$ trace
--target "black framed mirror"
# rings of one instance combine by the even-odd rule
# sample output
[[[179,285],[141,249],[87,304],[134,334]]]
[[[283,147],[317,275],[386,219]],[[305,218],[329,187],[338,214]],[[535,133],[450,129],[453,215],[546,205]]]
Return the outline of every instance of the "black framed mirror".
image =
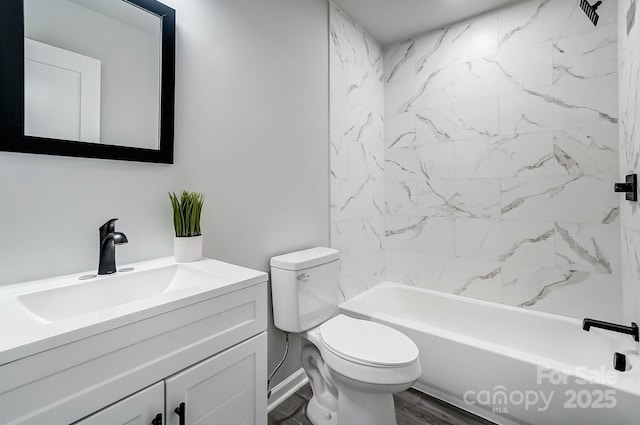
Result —
[[[173,164],[175,77],[175,10],[155,0],[12,0],[0,2],[0,151],[162,163]]]

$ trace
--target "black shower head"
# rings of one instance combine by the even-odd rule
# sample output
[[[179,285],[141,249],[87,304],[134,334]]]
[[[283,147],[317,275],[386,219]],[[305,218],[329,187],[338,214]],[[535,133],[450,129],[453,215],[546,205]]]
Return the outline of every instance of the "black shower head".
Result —
[[[594,5],[590,5],[587,0],[581,0],[579,5],[596,27],[599,19],[599,16],[596,11],[598,7],[602,4],[602,1],[597,1]]]

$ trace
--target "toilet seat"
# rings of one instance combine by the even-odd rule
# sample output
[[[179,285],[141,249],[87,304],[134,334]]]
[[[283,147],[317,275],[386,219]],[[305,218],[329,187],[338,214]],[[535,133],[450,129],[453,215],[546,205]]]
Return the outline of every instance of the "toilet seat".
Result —
[[[356,319],[343,315],[339,315],[320,325],[320,334],[323,345],[334,354],[344,359],[358,364],[376,367],[400,367],[409,365],[417,359],[419,354],[418,348],[412,340],[400,332],[388,326],[369,321]]]
[[[418,349],[414,342],[399,331],[378,323],[355,319],[342,315],[338,315],[321,325],[317,330],[316,344],[321,351],[323,359],[331,369],[347,377],[361,382],[386,385],[413,382],[418,378],[421,372]]]

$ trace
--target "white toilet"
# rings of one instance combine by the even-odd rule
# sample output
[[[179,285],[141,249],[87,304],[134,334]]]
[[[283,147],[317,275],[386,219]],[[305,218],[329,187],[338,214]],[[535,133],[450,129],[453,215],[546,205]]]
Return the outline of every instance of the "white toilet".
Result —
[[[327,248],[314,248],[271,258],[272,295],[275,326],[282,330],[299,334],[303,337],[302,364],[311,384],[313,395],[307,409],[307,414],[313,425],[397,425],[392,394],[408,389],[417,379],[421,372],[418,356],[418,347],[407,336],[387,326],[368,321],[355,319],[342,315],[333,316],[337,312],[338,298],[339,251]]]

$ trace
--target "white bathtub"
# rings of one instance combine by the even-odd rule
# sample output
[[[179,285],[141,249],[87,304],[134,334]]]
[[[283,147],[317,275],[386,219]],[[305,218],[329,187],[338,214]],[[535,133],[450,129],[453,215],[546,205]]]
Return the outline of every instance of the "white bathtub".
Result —
[[[590,332],[582,331],[582,321],[556,315],[526,310],[398,284],[385,282],[340,305],[341,312],[350,316],[367,319],[386,324],[401,331],[413,339],[420,351],[422,374],[415,386],[419,390],[500,424],[570,425],[640,425],[640,360],[637,343],[629,336],[593,328]],[[613,370],[614,352],[625,353],[632,368],[625,373]]]

